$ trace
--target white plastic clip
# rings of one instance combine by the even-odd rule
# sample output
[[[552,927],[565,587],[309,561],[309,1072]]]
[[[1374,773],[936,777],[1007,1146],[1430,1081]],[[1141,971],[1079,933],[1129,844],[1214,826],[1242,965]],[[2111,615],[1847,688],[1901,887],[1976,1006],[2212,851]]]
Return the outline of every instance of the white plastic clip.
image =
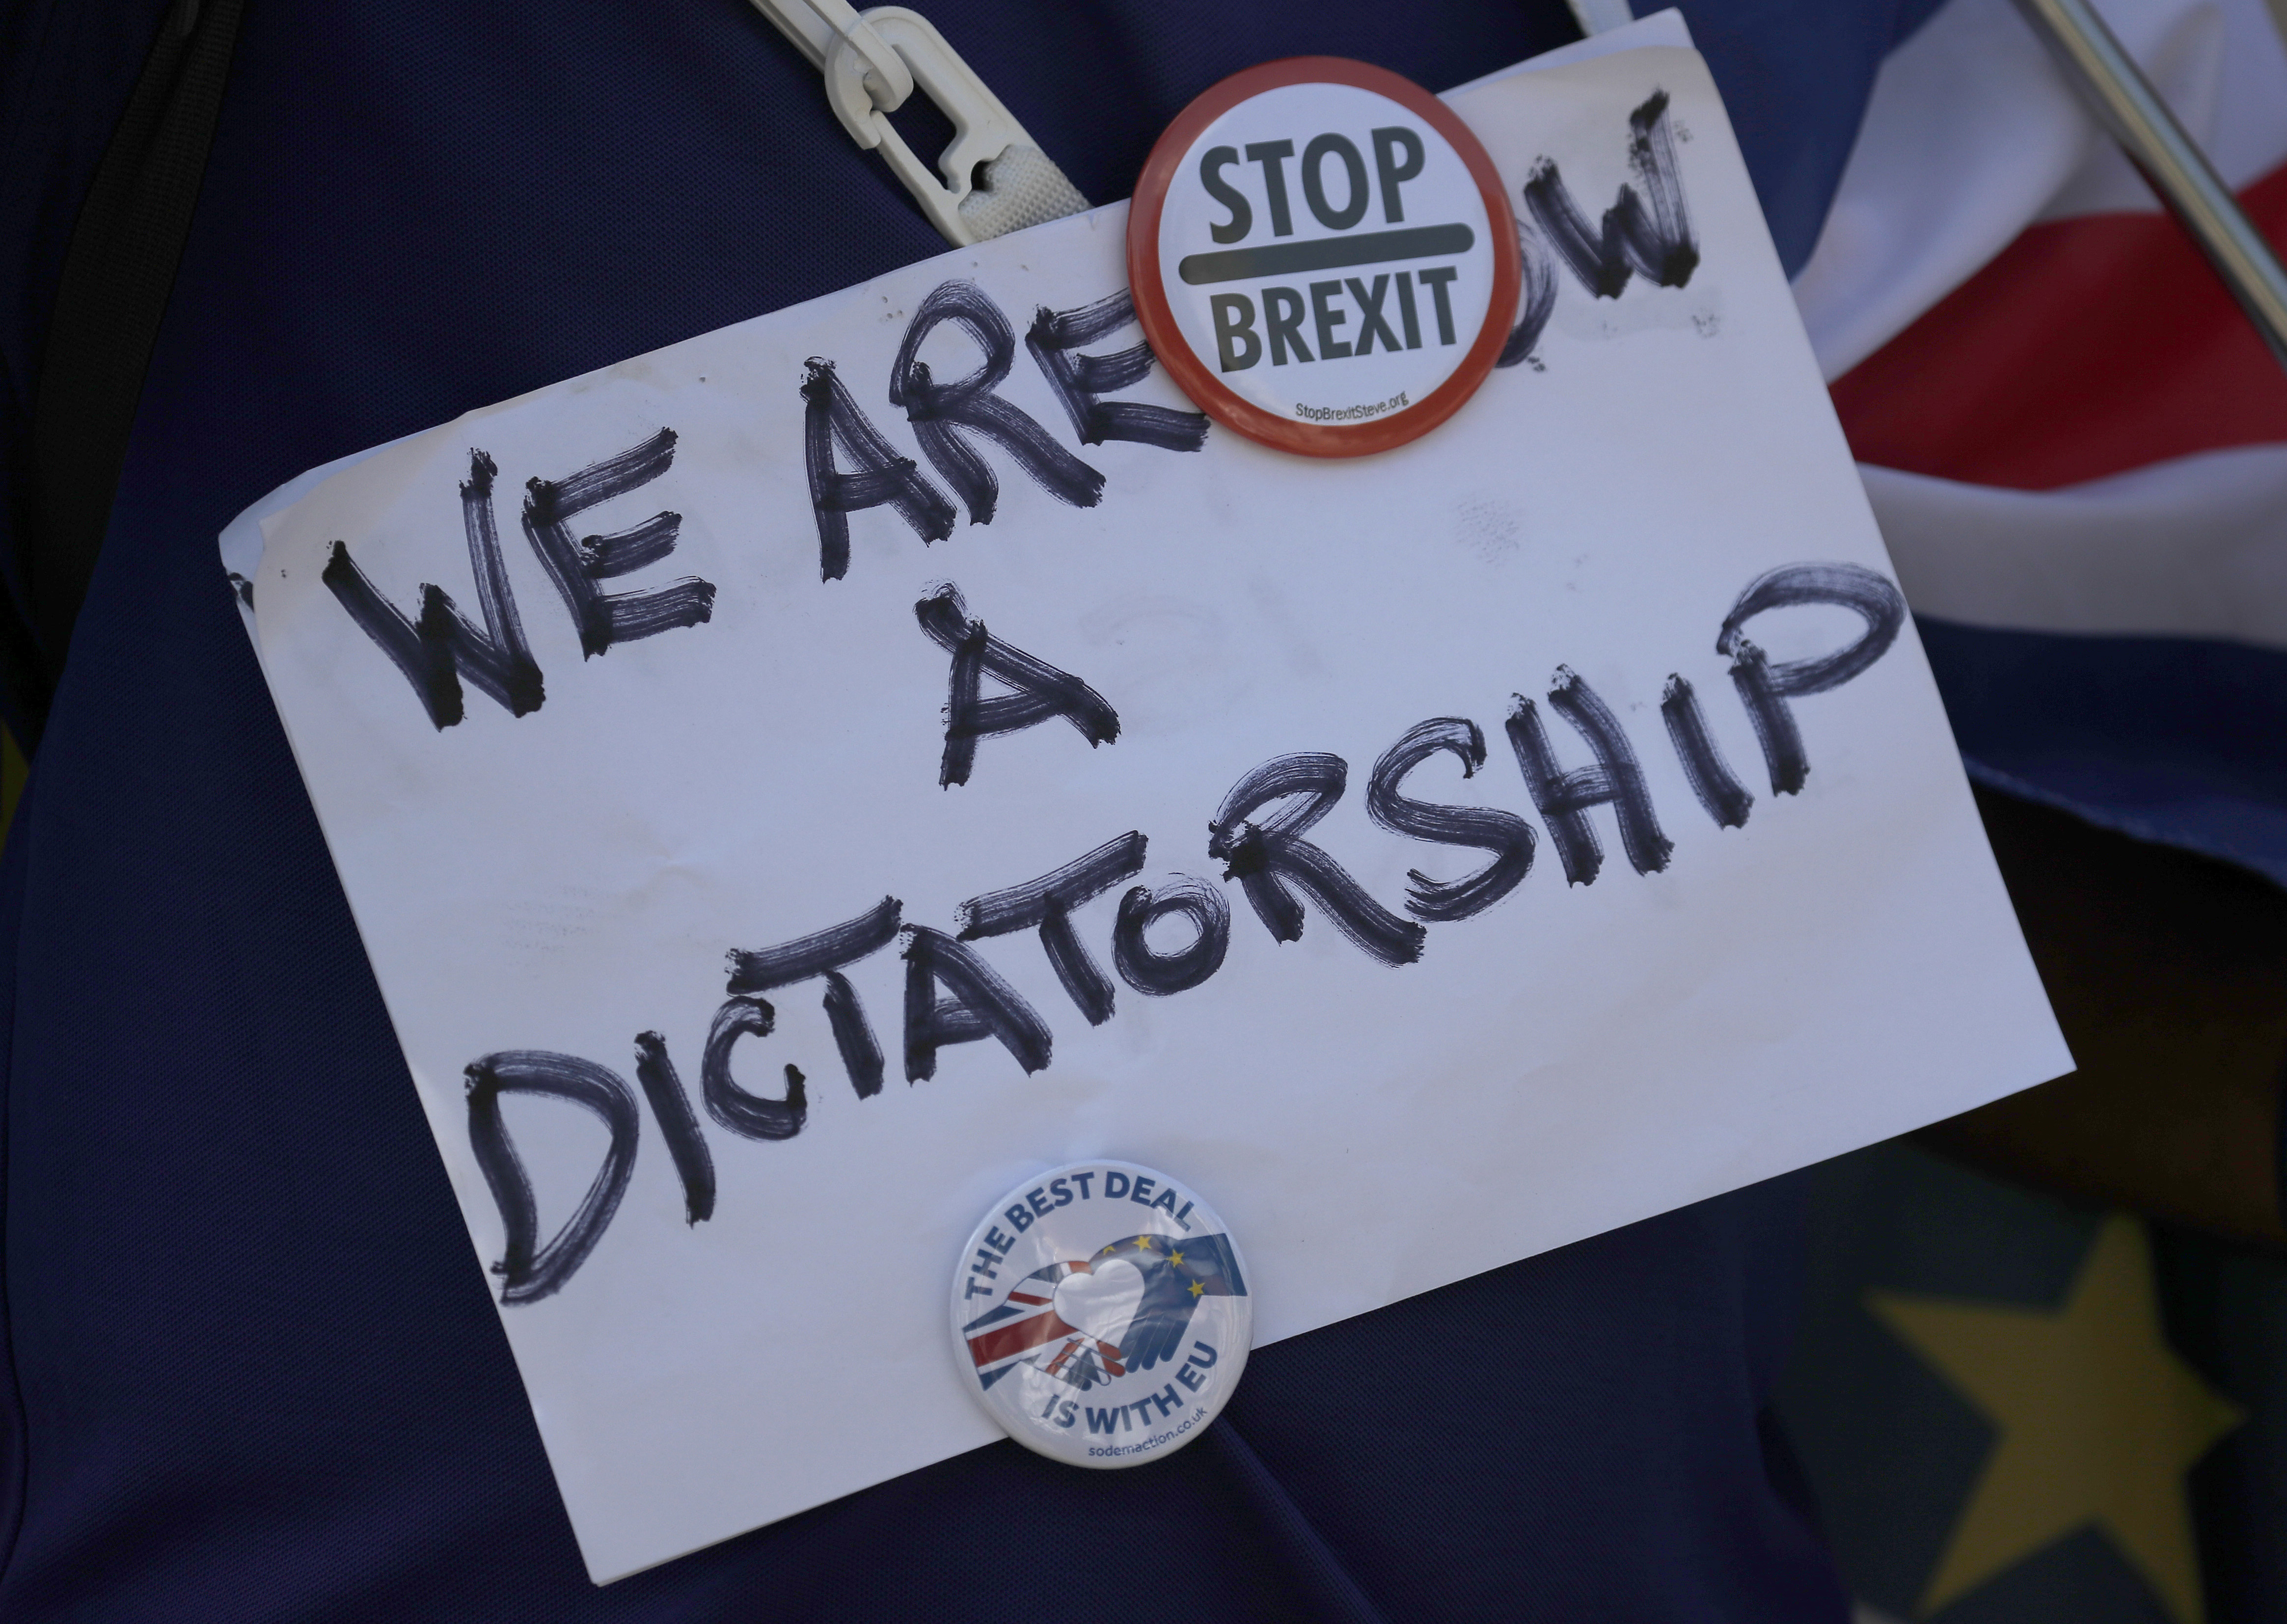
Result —
[[[861,147],[880,149],[890,167],[948,241],[961,246],[1084,210],[1090,205],[927,19],[904,7],[882,6],[858,13],[843,0],[753,0],[759,9],[823,71],[827,99],[840,122]],[[953,123],[955,134],[931,172],[887,118],[917,85]]]
[[[848,45],[864,67],[869,101],[882,109],[895,109],[912,93],[914,81],[904,63],[846,0],[754,0],[758,10],[805,55],[813,67],[823,68],[829,52],[838,43]]]

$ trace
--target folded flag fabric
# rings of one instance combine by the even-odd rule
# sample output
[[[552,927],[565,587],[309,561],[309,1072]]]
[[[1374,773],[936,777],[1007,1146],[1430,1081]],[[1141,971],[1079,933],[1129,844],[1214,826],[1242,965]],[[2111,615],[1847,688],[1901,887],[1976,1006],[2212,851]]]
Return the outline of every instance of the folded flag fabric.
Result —
[[[2287,375],[2159,202],[2084,109],[2009,0],[1954,0],[1887,59],[1820,242],[1796,282],[1799,300],[1974,777],[2135,836],[2195,849],[2287,879]],[[2264,0],[2106,0],[2102,12],[2274,243],[2287,242],[2287,50]]]
[[[1823,235],[1794,286],[1973,777],[2117,830],[2220,857],[2287,883],[2287,376],[2181,230],[2087,114],[2009,0],[1952,0],[1886,60]],[[2286,1617],[2287,1269],[2226,1245],[2035,1196],[1895,1144],[1847,1157],[1811,1173],[1814,1247],[1804,1324],[1779,1406],[1864,1623],[2228,1623]],[[2098,0],[2101,12],[2272,242],[2287,243],[2287,51],[2264,0]]]
[[[1829,1162],[1807,1176],[1813,1218],[1806,1311],[1777,1406],[1818,1506],[1825,1535],[1861,1604],[1858,1624],[2271,1624],[2287,1611],[2287,1264],[2226,1244],[2038,1196],[1895,1142]]]

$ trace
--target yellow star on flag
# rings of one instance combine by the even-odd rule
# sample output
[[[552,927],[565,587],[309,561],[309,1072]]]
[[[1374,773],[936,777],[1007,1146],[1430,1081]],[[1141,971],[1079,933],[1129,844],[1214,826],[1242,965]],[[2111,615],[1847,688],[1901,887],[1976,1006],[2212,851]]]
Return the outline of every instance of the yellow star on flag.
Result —
[[[2070,1533],[2094,1524],[2139,1573],[2175,1624],[2204,1624],[2204,1615],[2184,1473],[2246,1416],[2216,1392],[2166,1344],[2158,1314],[2149,1240],[2138,1221],[2117,1213],[2101,1226],[2061,1306],[2052,1309],[1876,1292],[1868,1294],[1869,1309],[1945,1377],[1998,1433],[1916,1609],[1925,1618]]]
[[[1195,1298],[1203,1294],[1205,1288],[1202,1283],[1194,1280],[1188,1287],[1190,1293]]]
[[[1184,1260],[1184,1255],[1180,1251],[1175,1251],[1171,1253],[1169,1260],[1172,1264],[1181,1265]]]
[[[1147,1237],[1139,1237],[1134,1244],[1140,1249],[1151,1250],[1151,1238]]]

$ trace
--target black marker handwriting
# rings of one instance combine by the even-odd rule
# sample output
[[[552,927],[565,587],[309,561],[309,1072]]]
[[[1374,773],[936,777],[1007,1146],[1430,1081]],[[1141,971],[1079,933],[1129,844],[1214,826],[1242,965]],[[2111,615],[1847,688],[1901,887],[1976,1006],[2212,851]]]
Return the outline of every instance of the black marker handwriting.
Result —
[[[729,955],[728,993],[735,995],[766,992],[815,977],[826,980],[823,1006],[844,1068],[859,1099],[880,1094],[884,1080],[884,1058],[852,984],[842,971],[890,943],[902,923],[902,905],[897,898],[886,897],[874,908],[851,921],[759,951],[732,950]]]
[[[1062,313],[1039,307],[1025,339],[1026,346],[1069,416],[1081,443],[1095,446],[1109,440],[1131,441],[1179,453],[1201,450],[1209,430],[1206,415],[1139,402],[1104,400],[1100,397],[1140,383],[1155,361],[1145,343],[1106,355],[1077,354],[1078,349],[1135,321],[1132,297],[1125,289],[1090,304]]]
[[[1770,570],[1749,584],[1723,622],[1716,650],[1734,660],[1730,674],[1761,742],[1775,794],[1800,792],[1808,772],[1807,756],[1789,700],[1830,690],[1861,674],[1887,652],[1903,624],[1907,607],[1896,586],[1877,572],[1852,564],[1800,564]],[[1866,630],[1848,646],[1817,658],[1770,666],[1762,650],[1744,635],[1744,622],[1769,609],[1821,603],[1847,607],[1865,622]]]
[[[1659,828],[1634,750],[1613,712],[1569,667],[1558,666],[1547,698],[1549,705],[1579,732],[1596,758],[1591,765],[1568,771],[1561,769],[1533,702],[1517,694],[1505,728],[1531,796],[1547,824],[1569,883],[1591,884],[1601,868],[1603,851],[1587,813],[1595,805],[1610,804],[1618,823],[1624,851],[1639,875],[1664,870],[1674,847]]]
[[[906,922],[894,896],[851,920],[772,947],[728,955],[729,995],[709,1024],[700,1091],[714,1122],[748,1139],[787,1140],[803,1131],[809,1104],[803,1071],[787,1063],[782,1098],[755,1094],[731,1075],[737,1040],[772,1034],[775,1010],[759,994],[816,978],[825,982],[824,1010],[857,1095],[882,1093],[882,1055],[844,970],[903,936],[903,1065],[909,1082],[934,1077],[942,1047],[995,1038],[1027,1073],[1049,1066],[1054,1042],[1048,1022],[973,944],[1035,928],[1058,979],[1091,1026],[1114,1014],[1113,987],[1073,923],[1076,910],[1141,871],[1149,845],[1137,829],[1021,883],[979,894],[957,910],[954,934]],[[558,1291],[594,1248],[629,1181],[642,1105],[648,1103],[682,1181],[687,1222],[707,1220],[716,1208],[715,1164],[659,1032],[636,1038],[640,1096],[612,1071],[573,1057],[528,1050],[489,1054],[468,1068],[471,1140],[506,1229],[502,1302],[519,1305]],[[1717,638],[1781,792],[1798,790],[1806,767],[1791,701],[1852,681],[1891,647],[1904,623],[1904,602],[1887,579],[1853,564],[1796,564],[1760,574],[1733,604]],[[1306,897],[1377,962],[1401,965],[1421,958],[1428,928],[1387,909],[1307,836],[1345,793],[1348,767],[1338,755],[1305,753],[1276,757],[1239,778],[1209,823],[1209,848],[1277,941],[1300,938]],[[1580,736],[1593,761],[1564,768],[1533,701],[1517,696],[1506,729],[1526,788],[1572,883],[1593,882],[1603,859],[1590,812],[1610,805],[1632,867],[1645,875],[1666,869],[1674,849],[1658,824],[1641,765],[1614,710],[1569,668],[1559,665],[1545,702]],[[1365,793],[1370,820],[1397,836],[1487,851],[1492,860],[1467,879],[1439,883],[1414,871],[1406,906],[1419,919],[1441,924],[1470,917],[1516,890],[1530,871],[1537,836],[1525,819],[1503,810],[1424,804],[1404,794],[1407,775],[1436,754],[1452,754],[1472,777],[1487,757],[1484,732],[1466,717],[1437,717],[1410,728],[1378,758]],[[1130,987],[1155,999],[1199,987],[1225,966],[1232,915],[1225,887],[1191,875],[1127,888],[1109,931],[1112,969]],[[611,1130],[610,1150],[585,1200],[552,1240],[540,1246],[532,1185],[504,1126],[498,1100],[512,1091],[559,1098],[597,1113]],[[1722,758],[1692,685],[1679,674],[1668,677],[1659,705],[1666,733],[1695,796],[1720,829],[1742,827],[1753,800]],[[1743,633],[1747,622],[1767,611],[1822,603],[1852,609],[1866,630],[1843,647],[1814,658],[1774,665]],[[954,646],[979,632],[950,588],[921,607]]]
[[[614,1216],[632,1172],[641,1120],[635,1095],[624,1080],[601,1065],[573,1056],[538,1050],[509,1050],[486,1055],[465,1068],[471,1146],[503,1220],[504,1256],[492,1268],[503,1279],[503,1305],[526,1305],[552,1295],[580,1268]],[[537,1206],[531,1183],[507,1129],[500,1107],[501,1097],[512,1093],[561,1099],[592,1112],[603,1121],[610,1135],[604,1161],[582,1202],[549,1242],[538,1245]]]
[[[460,485],[463,527],[479,606],[487,630],[479,632],[460,612],[451,598],[435,584],[423,583],[417,623],[384,598],[355,564],[343,541],[334,541],[320,578],[349,614],[408,678],[437,730],[457,725],[464,717],[461,674],[518,717],[541,708],[544,700],[542,672],[530,654],[498,541],[492,492],[497,465],[481,450],[471,451],[471,478]]]
[[[945,582],[915,603],[915,616],[924,633],[952,654],[940,771],[940,787],[966,784],[972,771],[977,740],[1024,730],[1058,717],[1067,721],[1094,747],[1118,740],[1120,721],[1110,703],[1081,679],[989,634],[982,620],[971,620],[957,586]],[[1009,693],[986,696],[981,693],[981,679],[987,675],[1007,686]]]
[[[705,623],[711,618],[716,587],[700,577],[685,577],[648,590],[613,594],[601,591],[597,582],[619,577],[665,558],[676,546],[681,515],[664,511],[629,530],[574,540],[569,522],[579,514],[655,479],[671,465],[677,436],[664,427],[646,441],[558,480],[531,479],[522,517],[526,539],[551,578],[580,636],[584,658],[604,654],[612,645]]]
[[[1501,368],[1515,366],[1530,360],[1555,308],[1558,287],[1555,255],[1531,225],[1529,217],[1520,216],[1515,222],[1521,257],[1521,279],[1517,319],[1495,364]]]
[[[693,1224],[712,1217],[716,1191],[715,1171],[709,1150],[660,1032],[639,1033],[636,1039],[637,1080],[659,1124],[685,1192],[687,1224]]]
[[[819,542],[821,580],[831,581],[844,577],[850,564],[849,513],[889,504],[926,543],[951,536],[956,515],[951,502],[921,472],[913,459],[900,456],[867,416],[837,376],[833,360],[811,357],[801,391],[805,402],[804,428],[805,468]],[[857,465],[846,471],[835,466],[836,448]]]
[[[1114,989],[1081,943],[1071,923],[1069,913],[1142,870],[1147,844],[1142,833],[1131,831],[1033,880],[979,896],[961,906],[956,916],[960,941],[972,941],[1037,927],[1044,950],[1062,985],[1092,1026],[1103,1024],[1114,1011]]]
[[[980,435],[996,444],[1036,483],[1060,501],[1082,508],[1096,506],[1102,497],[1105,477],[1057,444],[1034,418],[994,392],[1013,366],[1016,344],[1014,330],[996,305],[972,281],[953,281],[941,284],[924,299],[908,326],[892,368],[889,395],[891,403],[905,408],[924,454],[961,497],[974,525],[990,523],[997,504],[998,479],[970,441]],[[935,328],[950,321],[967,332],[984,354],[977,369],[955,383],[938,383],[917,351]]]
[[[1165,996],[1195,987],[1212,977],[1223,966],[1230,941],[1230,907],[1221,891],[1211,883],[1192,875],[1179,875],[1156,887],[1137,885],[1125,893],[1119,905],[1113,932],[1114,963],[1122,978],[1137,990],[1151,996]],[[1179,917],[1190,923],[1195,931],[1191,941],[1172,953],[1152,947],[1147,934],[1161,920]]]
[[[1691,684],[1680,674],[1672,674],[1665,686],[1660,709],[1669,734],[1694,796],[1720,828],[1744,827],[1754,799],[1729,767],[1711,733]]]
[[[619,576],[662,560],[672,552],[678,540],[681,515],[665,511],[621,532],[581,537],[576,545],[583,572],[595,580]]]
[[[1013,366],[1016,335],[1003,313],[975,282],[951,280],[931,291],[907,324],[890,373],[889,400],[905,409],[925,455],[981,525],[993,518],[999,480],[973,442],[982,436],[1059,500],[1084,507],[1100,503],[1105,478],[1054,440],[1037,420],[995,392]],[[1498,361],[1507,368],[1530,360],[1554,307],[1559,259],[1597,297],[1617,297],[1634,273],[1666,287],[1688,284],[1699,258],[1681,181],[1666,91],[1657,91],[1630,115],[1629,163],[1634,175],[1595,229],[1546,157],[1526,182],[1518,228],[1523,273],[1517,318]],[[469,621],[440,588],[424,582],[416,617],[394,607],[335,541],[320,576],[355,622],[404,675],[438,730],[464,719],[463,676],[518,717],[542,708],[545,689],[525,638],[494,530],[491,459],[476,451],[462,499],[484,630]],[[676,547],[681,516],[667,511],[620,531],[574,538],[569,526],[578,512],[656,478],[670,465],[677,436],[664,427],[647,441],[561,479],[530,479],[523,518],[527,538],[572,617],[587,658],[614,645],[709,622],[716,588],[694,575],[645,590],[606,594],[598,584],[665,561]],[[804,363],[804,462],[824,581],[843,579],[851,564],[850,513],[888,505],[927,543],[952,535],[954,503],[873,424],[826,357]],[[1037,308],[1025,343],[1084,446],[1121,440],[1175,451],[1200,450],[1208,429],[1204,415],[1104,397],[1143,380],[1154,360],[1145,344],[1102,356],[1079,351],[1134,321],[1132,297],[1123,290],[1068,311]],[[1385,310],[1391,293],[1410,348],[1420,328],[1411,274],[1313,286],[1328,298],[1345,287],[1359,314],[1356,353],[1399,344]],[[1307,202],[1322,216],[1332,205],[1318,194],[1325,158],[1340,158],[1350,181],[1341,218],[1364,210],[1363,156],[1342,139],[1314,141],[1302,165]],[[1299,293],[1267,289],[1263,316],[1272,364],[1311,360]],[[963,329],[983,353],[978,368],[959,381],[940,384],[918,353],[931,331],[948,321]],[[1409,131],[1375,130],[1374,157],[1389,221],[1403,219],[1396,183],[1416,173]],[[1291,141],[1250,145],[1246,157],[1262,165],[1275,235],[1291,234],[1285,170]],[[1227,229],[1245,234],[1250,205],[1217,178],[1237,153],[1216,148],[1207,184],[1238,211]],[[1452,342],[1446,273],[1425,273],[1443,342]],[[1353,347],[1332,337],[1333,313],[1319,300],[1318,344],[1330,355]],[[1786,756],[1783,725],[1771,749]]]
[[[1625,183],[1595,232],[1565,186],[1553,160],[1544,156],[1535,163],[1522,193],[1528,212],[1557,255],[1588,291],[1598,297],[1618,297],[1634,273],[1666,288],[1687,286],[1700,259],[1684,200],[1668,116],[1669,99],[1664,91],[1656,92],[1630,115],[1629,164],[1642,190]]]
[[[753,1094],[737,1082],[732,1073],[731,1057],[740,1036],[767,1037],[774,1029],[775,1010],[765,999],[751,995],[732,995],[720,1006],[711,1024],[701,1060],[701,1090],[710,1115],[724,1128],[748,1137],[768,1141],[788,1139],[799,1133],[806,1121],[807,1105],[804,1076],[793,1064],[785,1065],[786,1097],[780,1101]]]
[[[1049,1029],[1022,995],[969,946],[929,927],[906,926],[904,1048],[906,1073],[909,1083],[934,1077],[939,1047],[996,1037],[1028,1074],[1049,1065],[1053,1046]],[[936,989],[942,984],[951,995],[939,1000]]]
[[[1340,757],[1320,751],[1278,756],[1244,775],[1227,795],[1210,823],[1209,855],[1226,863],[1225,879],[1238,879],[1252,907],[1277,941],[1299,940],[1305,915],[1289,885],[1298,886],[1318,902],[1345,937],[1370,955],[1393,967],[1419,961],[1426,937],[1425,926],[1391,913],[1373,897],[1329,854],[1302,836],[1333,809],[1346,788],[1347,764]],[[1290,801],[1258,823],[1248,820],[1267,804]]]
[[[1416,725],[1378,760],[1369,781],[1366,808],[1374,823],[1393,832],[1435,843],[1482,849],[1494,853],[1493,860],[1468,879],[1438,882],[1417,870],[1409,871],[1408,911],[1421,920],[1447,923],[1471,917],[1497,903],[1526,877],[1533,861],[1535,837],[1531,828],[1515,813],[1491,808],[1442,806],[1409,799],[1399,791],[1411,770],[1437,753],[1449,752],[1460,759],[1466,778],[1485,764],[1486,750],[1481,728],[1466,718],[1441,717]]]

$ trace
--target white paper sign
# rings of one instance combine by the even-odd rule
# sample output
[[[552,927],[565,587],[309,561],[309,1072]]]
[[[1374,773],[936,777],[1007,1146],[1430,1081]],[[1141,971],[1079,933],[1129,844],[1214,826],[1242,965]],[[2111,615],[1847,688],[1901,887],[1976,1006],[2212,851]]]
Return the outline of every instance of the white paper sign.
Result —
[[[1158,1166],[1213,1199],[1246,1248],[1260,1341],[1277,1340],[1958,1112],[2069,1067],[1968,798],[1944,718],[1714,91],[1695,53],[1654,48],[1491,83],[1454,97],[1513,188],[1577,206],[1592,256],[1658,95],[1697,261],[1687,281],[1595,297],[1545,233],[1532,244],[1546,329],[1444,429],[1385,456],[1326,463],[1197,426],[1161,376],[1102,387],[1102,403],[1161,410],[1091,416],[1075,361],[1137,342],[1074,315],[1122,291],[1123,205],[1023,232],[471,414],[344,467],[268,514],[251,589],[261,656],[481,1260],[507,1260],[519,1176],[533,1213],[502,1315],[590,1571],[607,1580],[993,1439],[946,1343],[944,1294],[982,1204],[1041,1168],[1108,1155]],[[787,944],[845,924],[843,978],[770,985]],[[1021,888],[1094,852],[1113,879],[1065,908]],[[561,1232],[587,1201],[592,1248],[570,1270]],[[954,313],[900,360],[920,312]]]

